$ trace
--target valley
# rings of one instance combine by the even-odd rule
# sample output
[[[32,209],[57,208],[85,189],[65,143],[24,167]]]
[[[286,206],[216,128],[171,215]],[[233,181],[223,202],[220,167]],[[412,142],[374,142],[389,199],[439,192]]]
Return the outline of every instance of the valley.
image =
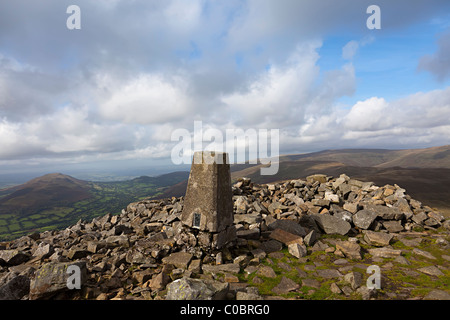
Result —
[[[104,215],[108,213],[117,214],[131,202],[136,201],[157,195],[170,186],[180,181],[187,179],[189,172],[176,172],[156,177],[150,177],[144,176],[127,181],[105,182],[92,182],[79,180],[62,174],[49,174],[32,180],[22,185],[7,189],[0,190],[0,240],[9,240],[37,231],[60,229],[75,223],[80,219],[85,220]]]

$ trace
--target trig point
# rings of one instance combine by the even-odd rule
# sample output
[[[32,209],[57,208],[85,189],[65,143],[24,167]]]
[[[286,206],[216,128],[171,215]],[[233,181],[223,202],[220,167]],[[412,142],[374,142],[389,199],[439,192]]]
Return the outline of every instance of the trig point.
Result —
[[[205,152],[195,152],[194,155],[184,202],[184,207],[181,218],[182,223],[190,228],[199,230],[198,232],[197,239],[200,245],[218,250],[228,243],[236,239],[236,232],[233,222],[233,209],[230,167],[227,153],[203,151]]]

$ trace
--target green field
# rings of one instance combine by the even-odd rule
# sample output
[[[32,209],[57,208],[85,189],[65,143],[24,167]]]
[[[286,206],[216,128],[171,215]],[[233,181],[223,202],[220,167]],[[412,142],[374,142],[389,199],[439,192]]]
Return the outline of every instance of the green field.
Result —
[[[54,204],[45,207],[35,208],[29,208],[25,215],[22,211],[8,213],[0,215],[0,241],[11,240],[36,231],[40,232],[46,230],[61,229],[76,223],[80,219],[87,220],[110,213],[113,214],[118,214],[130,203],[155,196],[160,193],[172,184],[183,178],[181,177],[163,181],[148,177],[142,177],[133,180],[113,182],[90,182],[89,187],[91,198],[69,204],[58,205]]]

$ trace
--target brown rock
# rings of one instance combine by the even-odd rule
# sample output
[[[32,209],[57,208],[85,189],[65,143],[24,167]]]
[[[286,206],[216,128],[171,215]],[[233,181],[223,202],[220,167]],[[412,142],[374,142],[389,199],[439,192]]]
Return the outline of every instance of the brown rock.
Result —
[[[336,242],[336,249],[341,250],[344,254],[347,257],[353,259],[358,259],[358,260],[362,259],[361,252],[361,248],[357,243],[348,241],[340,241]]]
[[[180,268],[187,269],[189,264],[193,257],[194,256],[190,253],[184,252],[176,252],[169,255],[169,256],[162,259],[162,262],[166,264],[171,264],[178,268]]]
[[[272,289],[272,293],[273,292],[277,294],[285,294],[291,291],[297,290],[300,286],[299,284],[295,282],[291,279],[287,278],[284,276],[283,276],[279,284]]]
[[[287,246],[296,243],[300,245],[303,245],[303,238],[299,236],[286,231],[281,229],[276,229],[270,233],[270,238],[279,241],[283,243]]]
[[[393,237],[393,235],[386,233],[382,232],[366,231],[364,235],[364,240],[370,244],[372,245],[379,246],[388,246]]]

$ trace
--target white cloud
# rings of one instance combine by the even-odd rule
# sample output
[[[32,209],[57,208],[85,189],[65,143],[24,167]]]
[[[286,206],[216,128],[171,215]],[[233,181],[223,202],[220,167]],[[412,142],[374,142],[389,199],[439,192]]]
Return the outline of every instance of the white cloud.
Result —
[[[354,105],[350,111],[343,120],[343,124],[348,130],[365,131],[371,131],[386,128],[391,126],[390,120],[388,116],[389,112],[390,112],[388,103],[382,98],[373,97],[364,101],[359,101]]]
[[[352,60],[357,51],[359,47],[359,43],[357,41],[353,40],[351,41],[350,41],[343,47],[342,52],[342,57],[347,60]]]
[[[156,124],[176,120],[184,117],[190,110],[192,104],[188,95],[188,83],[181,77],[175,76],[168,80],[164,76],[156,74],[141,74],[135,78],[124,83],[113,83],[110,80],[106,87],[108,94],[108,98],[104,101],[100,103],[99,109],[101,116],[107,119],[119,121],[125,123],[150,124]]]

